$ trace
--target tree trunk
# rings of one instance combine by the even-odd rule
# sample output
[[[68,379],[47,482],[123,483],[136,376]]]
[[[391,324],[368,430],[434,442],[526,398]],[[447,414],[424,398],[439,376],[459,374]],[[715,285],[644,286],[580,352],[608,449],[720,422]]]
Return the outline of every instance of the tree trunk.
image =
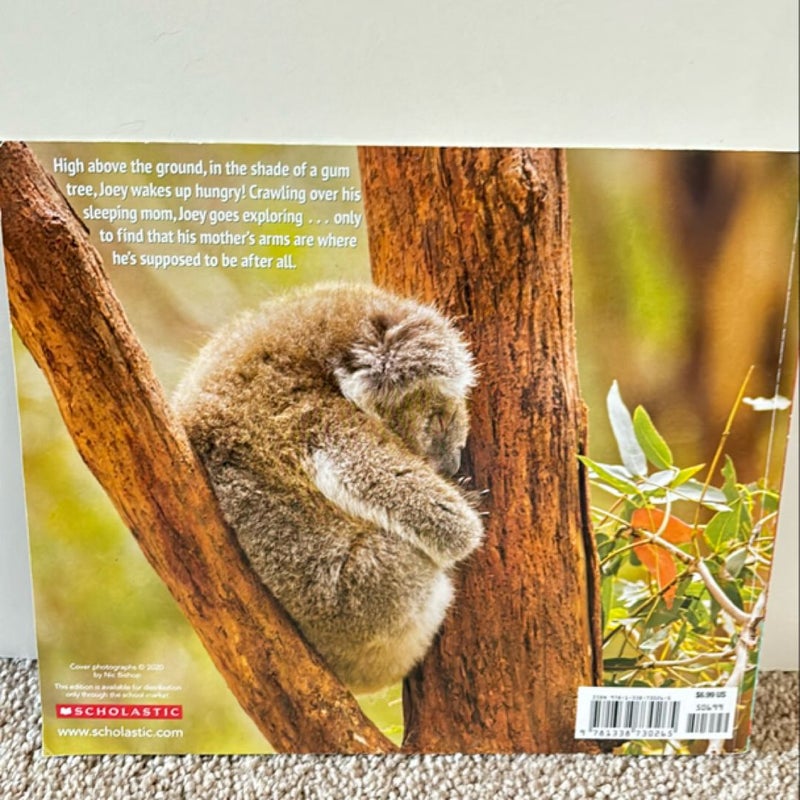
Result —
[[[586,449],[586,414],[579,394],[574,335],[565,156],[559,151],[476,149],[361,148],[359,152],[374,280],[380,285],[434,304],[456,320],[471,342],[481,376],[471,400],[471,434],[464,463],[478,490],[488,489],[486,542],[458,571],[456,599],[435,645],[405,684],[406,750],[428,752],[560,752],[595,749],[593,744],[573,739],[577,687],[601,682],[599,574],[588,518],[586,479],[576,457]]]
[[[0,201],[12,318],[15,328],[48,379],[65,422],[83,458],[111,498],[147,558],[171,592],[241,705],[277,750],[301,752],[387,752],[396,749],[364,716],[354,698],[325,667],[251,570],[234,537],[223,521],[203,470],[185,436],[173,420],[151,366],[134,335],[104,273],[98,253],[89,241],[84,227],[26,145],[5,142],[0,148]]]

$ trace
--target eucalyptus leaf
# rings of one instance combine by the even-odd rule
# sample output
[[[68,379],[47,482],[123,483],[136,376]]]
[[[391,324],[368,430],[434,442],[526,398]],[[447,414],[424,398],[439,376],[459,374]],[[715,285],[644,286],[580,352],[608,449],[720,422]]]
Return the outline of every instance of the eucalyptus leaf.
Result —
[[[679,632],[675,640],[672,645],[672,649],[670,655],[674,655],[679,650],[689,631],[689,626],[684,618],[681,624]]]
[[[669,468],[651,474],[645,481],[645,485],[653,485],[662,488],[670,486],[673,484],[678,474],[678,470],[674,468]]]
[[[705,464],[700,464],[689,467],[683,469],[678,472],[672,485],[674,488],[684,483],[704,468]]]
[[[724,480],[722,490],[727,500],[731,502],[739,498],[739,494],[737,486],[737,477],[735,467],[730,456],[726,455],[724,464],[721,470]]]
[[[750,511],[747,505],[739,499],[731,505],[730,510],[718,513],[707,524],[704,534],[707,541],[715,552],[719,552],[724,544],[738,541],[743,542],[747,540],[752,530],[752,521]]]
[[[662,470],[670,468],[673,464],[673,455],[666,442],[656,429],[647,411],[641,406],[637,406],[633,415],[633,423],[635,435],[647,458],[651,463]]]
[[[699,502],[708,507],[718,510],[730,510],[728,503],[728,499],[724,493],[718,488],[711,486],[706,487],[698,481],[692,479],[687,481],[678,488],[673,488],[672,492],[678,499]]]
[[[610,671],[626,671],[634,668],[638,665],[639,658],[617,658],[604,659],[603,664],[605,670]]]
[[[741,540],[746,541],[751,535],[753,526],[750,505],[740,500],[735,506],[735,510],[739,513],[739,531]]]
[[[603,481],[615,489],[624,494],[628,494],[632,492],[638,492],[638,488],[630,472],[620,465],[609,465],[594,461],[588,457],[579,455],[578,459],[593,473],[595,477]]]
[[[639,649],[645,651],[645,652],[653,650],[665,642],[669,636],[670,632],[669,627],[662,627],[657,629],[651,634],[641,639],[639,643]]]
[[[686,588],[686,595],[696,598],[702,597],[706,591],[706,586],[702,580],[692,580]]]
[[[603,582],[604,586],[606,582],[605,578],[616,575],[622,563],[622,555],[616,555],[611,558],[603,565],[601,569],[604,580]]]
[[[740,609],[744,609],[744,603],[743,603],[739,588],[736,582],[730,580],[720,582],[720,585],[724,593],[728,598],[732,602]]]
[[[779,504],[779,494],[776,492],[768,489],[764,489],[759,492],[763,509],[765,513],[772,513],[778,510]]]
[[[704,632],[711,627],[712,619],[709,609],[703,601],[698,599],[693,602],[690,607],[685,610],[685,617],[687,621],[693,628],[693,633],[699,633]]]
[[[674,503],[682,501],[697,502],[699,495],[691,496],[681,493],[680,487],[678,490],[668,489],[664,495],[659,497],[654,495],[649,496],[648,500],[655,505],[663,505],[667,503]],[[717,512],[723,512],[732,510],[730,506],[725,503],[711,502],[704,500],[702,505]]]
[[[630,581],[623,579],[618,579],[615,587],[619,601],[628,608],[637,604],[650,596],[650,588],[648,584],[643,581]]]
[[[609,577],[602,581],[601,600],[604,618],[607,619],[614,603],[614,579]]]
[[[750,565],[745,565],[736,577],[743,587],[743,596],[745,600],[753,600],[753,594],[760,593],[759,582],[759,578]],[[746,593],[747,597],[744,596]]]
[[[705,611],[699,604],[693,604],[685,609],[685,617],[686,619],[693,629],[697,630],[704,626],[698,614],[698,609]]]
[[[647,476],[647,459],[643,450],[637,439],[632,418],[621,397],[616,379],[612,384],[607,397],[607,407],[609,419],[622,461],[626,468],[635,476]]]
[[[764,514],[770,514],[778,510],[780,498],[779,494],[772,490],[763,488],[760,481],[757,483],[751,483],[746,485],[747,497],[753,504],[757,503]],[[744,487],[739,486],[740,490]]]
[[[735,538],[739,524],[738,515],[733,510],[717,513],[709,522],[706,526],[704,533],[705,538],[709,545],[715,552],[719,552],[724,545]]]
[[[713,486],[705,486],[697,480],[689,480],[682,485],[677,491],[689,499],[697,501],[702,498],[708,502],[715,502],[725,504],[728,499],[721,490]]]
[[[656,606],[656,610],[650,614],[645,624],[645,630],[654,630],[663,626],[669,626],[676,622],[680,617],[679,613],[681,609],[677,608],[671,609],[667,608],[662,596],[659,600]]]
[[[743,548],[731,553],[725,560],[725,567],[731,576],[735,578],[738,577],[744,565],[747,558],[747,550]]]

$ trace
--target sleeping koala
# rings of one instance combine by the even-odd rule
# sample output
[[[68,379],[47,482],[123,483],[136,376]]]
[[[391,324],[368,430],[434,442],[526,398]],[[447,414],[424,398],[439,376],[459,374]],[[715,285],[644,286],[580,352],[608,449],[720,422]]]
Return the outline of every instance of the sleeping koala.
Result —
[[[475,378],[471,355],[458,332],[435,310],[368,285],[319,285],[270,300],[222,328],[201,351],[175,392],[174,407],[209,475],[224,514],[256,572],[340,679],[355,691],[373,691],[399,680],[424,656],[452,599],[451,568],[475,549],[482,539],[482,523],[467,495],[448,478],[457,472],[468,426],[466,398]]]

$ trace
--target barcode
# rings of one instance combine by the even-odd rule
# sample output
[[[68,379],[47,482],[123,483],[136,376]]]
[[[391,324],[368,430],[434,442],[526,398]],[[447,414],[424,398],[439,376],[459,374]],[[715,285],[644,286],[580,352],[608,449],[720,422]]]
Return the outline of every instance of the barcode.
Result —
[[[690,734],[723,733],[727,731],[731,721],[731,715],[728,713],[689,713],[687,717],[686,732]]]
[[[738,690],[724,687],[674,688],[579,687],[575,734],[576,738],[615,739],[708,739],[733,737]]]
[[[599,729],[609,729],[617,733],[641,729],[673,732],[677,730],[680,708],[680,703],[676,701],[660,700],[599,698],[591,701],[590,714],[592,731]]]

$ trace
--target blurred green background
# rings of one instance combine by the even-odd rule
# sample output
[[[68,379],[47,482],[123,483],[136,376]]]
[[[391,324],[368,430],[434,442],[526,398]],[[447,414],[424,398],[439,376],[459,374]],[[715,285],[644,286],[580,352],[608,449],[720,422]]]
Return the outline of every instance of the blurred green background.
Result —
[[[605,396],[614,378],[630,408],[642,403],[674,451],[677,463],[709,463],[725,426],[725,421],[750,365],[755,368],[745,394],[752,397],[773,396],[780,352],[798,199],[798,163],[797,154],[765,153],[628,151],[569,151],[577,337],[581,388],[590,413],[590,451],[599,461],[616,451],[606,417]],[[764,475],[771,416],[744,406],[738,414],[725,450],[736,461],[742,481],[753,481]],[[791,399],[797,358],[797,273],[795,269],[779,393]],[[779,486],[789,413],[776,414],[775,453],[769,471],[770,485]]]
[[[644,404],[681,464],[709,461],[747,367],[756,365],[748,395],[773,395],[797,202],[797,157],[790,154],[588,151],[568,152],[579,364],[583,394],[590,412],[590,453],[602,462],[614,447],[605,412],[605,395],[615,378],[630,406]],[[71,444],[42,375],[18,340],[16,351],[47,748],[64,752],[151,752],[144,740],[54,739],[54,703],[64,700],[53,684],[77,681],[69,663],[164,663],[158,680],[183,687],[169,702],[184,703],[184,739],[159,741],[160,752],[268,752],[262,736],[238,706],[193,633]],[[111,266],[110,249],[98,241],[97,224],[89,226],[114,286],[168,394],[208,334],[238,310],[297,283],[336,279],[369,280],[367,242],[362,229],[357,249],[296,251],[296,271],[173,269],[165,271]],[[350,177],[328,185],[360,187],[355,149],[218,145],[39,143],[33,148],[49,170],[54,157],[191,161],[202,158],[326,163],[349,167]],[[763,475],[770,415],[741,409],[728,445],[744,481]],[[402,732],[400,689],[396,687],[363,700],[367,712],[397,742]],[[790,397],[797,351],[797,300],[794,296],[780,392]],[[771,483],[779,480],[788,413],[778,413]],[[58,175],[60,186],[72,179]],[[91,201],[74,202],[77,210]]]

